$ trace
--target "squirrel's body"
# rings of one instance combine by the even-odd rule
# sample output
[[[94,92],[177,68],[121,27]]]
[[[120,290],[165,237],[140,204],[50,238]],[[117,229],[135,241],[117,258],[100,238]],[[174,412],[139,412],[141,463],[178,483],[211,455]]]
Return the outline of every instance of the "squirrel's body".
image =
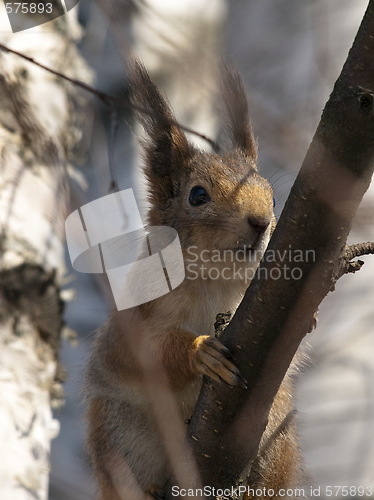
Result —
[[[87,388],[89,435],[89,448],[100,489],[100,500],[134,500],[149,498],[149,493],[155,486],[163,488],[166,482],[186,483],[184,466],[180,458],[189,419],[192,415],[200,389],[203,374],[232,385],[245,384],[239,372],[229,358],[227,350],[214,335],[214,324],[218,313],[234,313],[267,246],[274,223],[272,187],[256,172],[256,147],[251,131],[244,93],[237,73],[227,72],[226,79],[228,97],[228,116],[233,137],[233,150],[222,156],[197,151],[192,147],[176,124],[168,106],[142,67],[137,64],[133,74],[133,102],[154,111],[154,115],[143,116],[142,121],[149,138],[145,171],[148,178],[151,207],[148,216],[149,226],[170,226],[178,231],[184,256],[186,278],[177,288],[157,299],[130,309],[113,312],[108,322],[97,335],[87,369]],[[257,458],[250,475],[261,487],[283,486],[290,484],[297,468],[297,446],[290,435],[292,426],[284,429],[274,440],[278,443],[274,455],[277,462],[269,465],[264,474],[264,460],[270,463],[271,446],[266,442],[292,408],[287,379],[277,397],[263,444],[264,454]],[[246,263],[237,257],[239,249],[246,258]],[[208,276],[213,267],[215,276]],[[209,258],[214,250],[216,258]],[[270,473],[273,478],[265,480]]]
[[[222,294],[217,294],[217,289],[207,282],[204,291],[194,282],[191,290],[187,291],[183,283],[171,293],[154,301],[154,305],[149,312],[146,306],[116,312],[105,327],[98,334],[89,364],[88,373],[90,381],[89,396],[90,402],[89,419],[91,423],[91,450],[95,450],[94,456],[105,455],[105,450],[109,443],[114,443],[103,463],[107,464],[116,448],[121,454],[121,445],[123,440],[123,456],[127,456],[131,467],[131,458],[126,451],[130,448],[135,457],[143,455],[145,467],[136,478],[141,488],[145,490],[152,484],[162,484],[169,478],[170,469],[163,464],[162,440],[158,437],[157,427],[152,416],[152,411],[147,394],[147,389],[140,379],[141,370],[133,361],[142,348],[138,343],[144,344],[155,354],[158,346],[162,346],[162,333],[157,335],[157,340],[153,336],[154,330],[148,328],[147,323],[151,322],[157,332],[165,332],[165,337],[170,334],[170,324],[174,324],[177,338],[180,331],[192,332],[197,337],[200,331],[212,336],[217,312],[235,310],[241,297],[230,303],[230,294],[226,296],[229,287],[222,285]],[[175,401],[179,407],[182,421],[191,418],[200,389],[202,380],[201,375],[187,376],[176,368],[170,381]],[[182,351],[178,353],[178,341],[170,347],[170,356],[185,356],[185,346],[181,343]],[[136,431],[137,424],[142,425],[149,419],[150,433]],[[156,451],[157,459],[150,460],[151,453]],[[141,339],[136,338],[139,328],[143,334]],[[111,405],[109,413],[106,402]],[[195,311],[193,315],[187,313],[191,310]],[[105,500],[113,499],[108,495]],[[157,446],[152,443],[155,438]],[[129,495],[125,500],[133,498]],[[124,421],[121,425],[121,415]],[[98,440],[98,433],[102,434]]]

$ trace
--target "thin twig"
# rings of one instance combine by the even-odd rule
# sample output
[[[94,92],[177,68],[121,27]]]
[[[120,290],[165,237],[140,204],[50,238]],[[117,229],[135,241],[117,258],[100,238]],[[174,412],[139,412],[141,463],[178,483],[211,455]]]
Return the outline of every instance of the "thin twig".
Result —
[[[24,59],[25,60],[58,77],[98,97],[105,105],[109,107],[114,104],[145,114],[152,116],[155,112],[132,104],[130,101],[123,98],[119,98],[96,89],[79,80],[71,78],[43,64],[36,61],[32,58],[24,54],[10,48],[0,43],[0,50],[4,52],[13,54]],[[186,132],[196,136],[208,142],[215,151],[219,149],[217,143],[204,134],[202,134],[186,126],[182,125],[178,122],[174,120],[170,120],[170,122]]]
[[[345,255],[348,260],[352,260],[354,258],[365,255],[374,254],[374,242],[365,242],[367,243],[363,243],[351,245],[346,247],[345,251]]]
[[[368,242],[364,243],[350,245],[346,245],[343,253],[339,260],[339,265],[335,274],[334,279],[335,282],[341,277],[345,274],[354,273],[360,270],[364,264],[363,260],[352,261],[352,259],[365,255],[374,254],[374,242]]]
[[[120,104],[126,105],[128,103],[123,103],[122,99],[117,98],[113,96],[109,95],[94,88],[79,80],[71,78],[43,64],[36,61],[32,58],[10,48],[0,43],[0,49],[4,52],[13,54],[18,56],[56,76],[65,80],[76,86],[77,86],[95,95],[101,99],[104,104],[107,104],[108,100]],[[130,103],[128,105],[130,108]]]

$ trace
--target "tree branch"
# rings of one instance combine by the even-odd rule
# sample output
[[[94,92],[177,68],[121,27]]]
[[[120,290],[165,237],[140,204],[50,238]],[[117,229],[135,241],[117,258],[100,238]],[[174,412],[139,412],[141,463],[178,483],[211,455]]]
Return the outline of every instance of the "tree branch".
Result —
[[[190,442],[194,451],[203,484],[221,488],[235,485],[246,466],[255,458],[272,403],[287,370],[301,341],[308,331],[314,314],[320,303],[334,285],[338,277],[358,265],[350,262],[351,258],[364,253],[372,253],[373,244],[346,247],[345,243],[351,227],[352,220],[373,173],[374,139],[374,0],[371,0],[350,53],[323,113],[322,118],[263,260],[261,270],[253,280],[232,321],[223,333],[221,339],[230,350],[237,365],[248,382],[248,391],[238,387],[233,389],[206,379],[190,427]],[[303,256],[302,262],[294,258],[296,251]],[[292,279],[285,277],[286,266]]]
[[[361,260],[352,262],[352,259],[356,258],[360,256],[365,255],[374,254],[374,242],[367,242],[365,243],[357,244],[346,246],[339,260],[339,263],[337,271],[334,277],[335,282],[342,276],[349,273],[354,273],[362,268],[365,263]]]

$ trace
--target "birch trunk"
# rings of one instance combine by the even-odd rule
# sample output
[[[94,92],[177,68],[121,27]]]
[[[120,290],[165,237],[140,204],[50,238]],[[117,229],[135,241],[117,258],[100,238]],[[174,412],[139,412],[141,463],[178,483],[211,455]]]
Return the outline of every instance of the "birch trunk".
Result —
[[[0,499],[18,500],[44,500],[48,495],[49,455],[51,439],[59,433],[59,422],[53,418],[52,408],[61,404],[63,397],[61,386],[63,371],[58,362],[58,352],[63,324],[63,301],[61,288],[64,272],[64,222],[69,199],[69,165],[74,147],[80,139],[81,120],[77,109],[84,103],[84,98],[75,87],[13,54],[0,52],[0,444]],[[74,44],[81,34],[76,19],[76,9],[51,22],[13,35],[8,25],[3,3],[0,7],[0,42],[72,78],[89,81],[90,75]]]

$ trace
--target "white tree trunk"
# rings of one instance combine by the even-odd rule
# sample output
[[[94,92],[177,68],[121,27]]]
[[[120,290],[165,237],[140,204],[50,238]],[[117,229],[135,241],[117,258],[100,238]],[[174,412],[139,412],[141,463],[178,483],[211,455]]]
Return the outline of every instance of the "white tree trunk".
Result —
[[[51,406],[61,404],[62,394],[60,383],[63,374],[57,359],[62,327],[62,303],[60,288],[64,272],[64,222],[69,199],[68,178],[69,163],[73,148],[80,139],[80,124],[78,109],[85,97],[72,85],[59,79],[34,65],[12,54],[0,52],[0,444],[0,498],[10,500],[45,500],[48,495],[48,484],[50,440],[58,434],[59,425],[52,415]],[[89,81],[90,74],[76,49],[75,43],[80,34],[74,10],[56,20],[23,32],[12,34],[8,25],[0,25],[0,42],[58,71],[77,79]],[[7,17],[1,2],[0,17],[2,23],[6,23]]]

